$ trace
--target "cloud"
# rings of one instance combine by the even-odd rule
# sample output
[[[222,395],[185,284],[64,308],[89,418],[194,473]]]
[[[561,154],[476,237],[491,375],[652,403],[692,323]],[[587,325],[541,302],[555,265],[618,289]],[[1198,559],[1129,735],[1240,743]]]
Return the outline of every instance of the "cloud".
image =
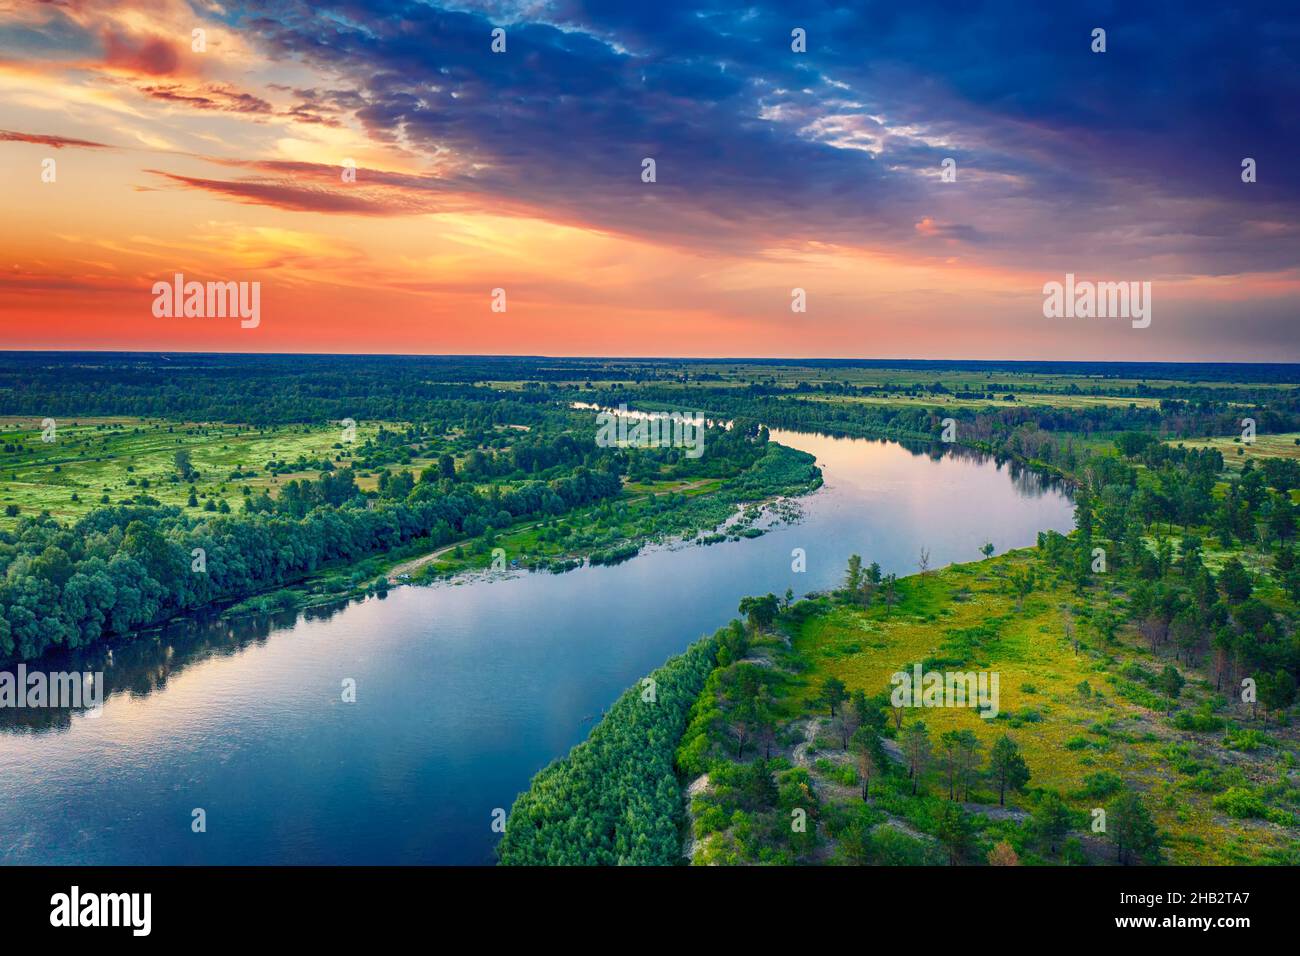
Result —
[[[174,184],[252,205],[266,206],[297,212],[373,216],[403,216],[464,211],[479,207],[482,202],[457,191],[438,179],[362,169],[357,169],[357,182],[343,182],[342,167],[282,161],[247,162],[226,160],[226,164],[257,169],[261,175],[235,180],[195,177],[153,169],[144,170]],[[529,214],[522,206],[514,212]]]
[[[0,141],[20,142],[48,146],[55,149],[70,148],[109,149],[116,148],[106,144],[80,139],[55,135],[34,134],[5,130],[0,130]]]
[[[1296,51],[1271,38],[1294,30],[1298,16],[1282,10],[1244,19],[1209,3],[1109,14],[1109,52],[1100,56],[1088,50],[1095,15],[995,2],[971,9],[921,1],[903,10],[852,11],[830,4],[749,6],[738,15],[732,6],[667,2],[652,5],[493,4],[490,12],[438,9],[424,3],[268,0],[243,21],[274,60],[304,62],[355,87],[326,115],[303,104],[304,118],[351,112],[376,142],[470,166],[480,193],[543,207],[603,229],[733,250],[776,239],[910,248],[923,255],[934,240],[989,259],[1144,263],[1147,269],[1181,255],[1183,268],[1230,271],[1256,260],[1295,264],[1298,234],[1240,239],[1259,200],[1296,210],[1300,189],[1281,176],[1245,195],[1235,171],[1244,149],[1263,154],[1280,170],[1300,140],[1289,106],[1297,91]],[[959,162],[958,183],[943,184],[935,174],[947,156]],[[507,29],[507,53],[492,54],[489,33],[499,23]],[[790,51],[791,25],[807,29],[808,54]],[[1133,224],[1122,256],[1115,256],[1111,239],[1120,224]],[[658,182],[640,183],[641,161],[656,159]],[[921,231],[917,222],[950,223]]]
[[[979,242],[982,238],[977,230],[969,226],[951,223],[939,222],[929,217],[925,217],[914,225],[917,234],[928,238],[965,242]]]
[[[154,86],[141,85],[139,91],[155,99],[198,109],[253,114],[270,114],[274,112],[272,105],[267,101],[250,93],[238,90],[224,84],[210,83],[192,87],[174,83]]]
[[[1296,8],[1266,3],[1247,17],[1215,3],[1066,9],[996,0],[976,5],[920,0],[899,7],[757,1],[741,8],[716,2],[629,4],[463,2],[450,10],[415,0],[252,0],[222,8],[223,23],[261,59],[226,82],[179,82],[185,51],[121,13],[105,27],[86,14],[76,21],[101,38],[107,64],[133,73],[142,94],[162,103],[304,128],[300,141],[340,143],[361,132],[384,154],[434,170],[428,180],[342,194],[330,185],[269,178],[183,182],[230,199],[304,211],[399,215],[438,209],[450,192],[496,207],[542,210],[555,220],[723,254],[816,243],[1061,271],[1129,269],[1148,275],[1223,274],[1300,265],[1300,183],[1286,173],[1300,140],[1293,105],[1300,93],[1300,52],[1286,41],[1300,25]],[[1240,161],[1247,155],[1259,160],[1260,182],[1240,183]],[[1092,27],[1108,28],[1107,53],[1090,52]],[[807,30],[807,53],[790,51],[792,26]],[[507,53],[491,52],[491,29],[506,28]],[[643,159],[657,163],[657,183],[640,182]],[[957,163],[956,183],[937,176],[947,157]],[[169,24],[183,19],[172,0],[148,0],[166,7]]]
[[[104,51],[104,64],[110,68],[128,72],[153,76],[166,76],[177,72],[181,62],[178,45],[164,37],[153,35],[138,36],[106,27],[101,33]]]

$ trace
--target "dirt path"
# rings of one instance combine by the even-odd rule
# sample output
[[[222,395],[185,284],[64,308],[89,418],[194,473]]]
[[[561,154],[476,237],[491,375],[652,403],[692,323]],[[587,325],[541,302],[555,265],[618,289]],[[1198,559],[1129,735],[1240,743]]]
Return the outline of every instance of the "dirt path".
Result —
[[[687,824],[688,828],[683,850],[683,856],[688,863],[693,863],[699,844],[694,835],[694,816],[691,809],[694,798],[708,790],[710,782],[709,774],[705,773],[692,782],[686,789]]]
[[[811,767],[808,758],[808,750],[814,744],[819,724],[819,718],[808,718],[804,723],[804,740],[793,748],[792,759],[795,765],[806,768]],[[817,782],[814,777],[814,785]]]
[[[796,745],[792,753],[792,759],[795,764],[811,770],[807,752],[815,741],[817,732],[820,728],[820,719],[815,717],[804,721],[804,741]],[[824,800],[833,795],[843,803],[846,797],[856,802],[858,798],[858,790],[856,786],[851,788],[839,787],[829,788],[814,774],[809,775],[818,798]],[[919,830],[905,819],[886,812],[886,819],[881,823],[899,831],[916,840],[934,843],[933,837]],[[833,855],[833,845],[823,846],[818,857],[823,860],[830,859]],[[835,750],[836,755],[844,752]],[[832,756],[828,751],[828,760]]]
[[[464,542],[458,542],[457,544],[449,545],[417,558],[402,563],[396,566],[388,573],[387,578],[390,584],[398,584],[402,576],[413,572],[424,565],[434,562],[443,555],[453,550]]]

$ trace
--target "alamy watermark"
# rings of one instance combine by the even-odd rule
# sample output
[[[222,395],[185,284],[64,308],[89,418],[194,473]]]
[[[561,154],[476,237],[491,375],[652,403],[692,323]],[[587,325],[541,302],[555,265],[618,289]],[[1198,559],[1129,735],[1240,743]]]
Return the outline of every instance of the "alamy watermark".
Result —
[[[79,886],[73,885],[68,893],[56,893],[51,898],[50,926],[57,928],[99,927],[121,927],[131,929],[134,937],[150,936],[152,899],[149,892],[95,893],[81,891]]]
[[[689,414],[675,412],[661,415],[641,415],[630,413],[624,404],[616,410],[601,411],[596,418],[598,428],[596,440],[597,447],[634,447],[641,448],[680,447],[686,449],[686,457],[694,459],[702,456],[704,449],[705,419],[701,411]]]
[[[99,717],[103,708],[103,672],[57,672],[29,671],[24,663],[16,666],[16,672],[0,671],[0,709],[43,708],[85,710],[86,716]]]
[[[1148,328],[1152,319],[1151,282],[1094,282],[1086,280],[1076,281],[1074,273],[1066,273],[1064,284],[1056,281],[1046,282],[1043,287],[1043,316],[1049,318],[1129,318],[1133,328]]]
[[[183,273],[176,273],[172,282],[161,280],[153,284],[153,315],[158,318],[216,318],[239,317],[241,328],[256,328],[260,323],[260,282],[239,281],[211,282],[186,281]]]
[[[891,675],[890,682],[894,687],[891,697],[891,704],[896,707],[959,707],[980,708],[980,718],[991,719],[999,714],[999,673],[986,671],[972,672],[955,672],[923,671],[921,664],[915,664],[911,672],[899,671]]]

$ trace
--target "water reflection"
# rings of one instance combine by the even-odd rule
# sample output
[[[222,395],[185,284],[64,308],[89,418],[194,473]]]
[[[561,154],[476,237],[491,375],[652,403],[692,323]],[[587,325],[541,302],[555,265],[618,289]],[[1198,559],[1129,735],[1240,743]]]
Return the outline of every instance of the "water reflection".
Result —
[[[306,609],[224,617],[216,610],[207,610],[122,639],[71,652],[52,655],[26,665],[29,673],[33,671],[102,674],[100,688],[105,706],[110,706],[114,698],[141,699],[166,688],[169,680],[191,665],[211,659],[233,657],[252,647],[263,645],[274,633],[289,628],[299,620],[330,620],[354,601],[343,600]],[[0,707],[0,733],[65,732],[84,711],[58,707]],[[10,666],[0,670],[0,674],[16,674],[16,667]]]

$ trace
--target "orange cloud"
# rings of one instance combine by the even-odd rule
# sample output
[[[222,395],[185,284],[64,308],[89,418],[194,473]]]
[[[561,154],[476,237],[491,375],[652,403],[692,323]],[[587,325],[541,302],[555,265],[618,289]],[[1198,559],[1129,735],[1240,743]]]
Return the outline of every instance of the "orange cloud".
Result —
[[[0,130],[0,141],[20,142],[47,146],[57,149],[72,147],[98,149],[107,149],[114,148],[106,144],[63,136],[25,133],[16,131]]]
[[[127,72],[155,76],[171,75],[177,72],[180,65],[180,52],[177,45],[162,37],[154,35],[135,36],[106,27],[100,34],[104,47],[104,65],[110,68]]]
[[[247,92],[236,89],[226,84],[211,83],[196,87],[189,87],[174,83],[165,85],[142,85],[138,87],[139,91],[155,99],[198,109],[245,113],[269,114],[273,112],[271,104],[266,100]]]

